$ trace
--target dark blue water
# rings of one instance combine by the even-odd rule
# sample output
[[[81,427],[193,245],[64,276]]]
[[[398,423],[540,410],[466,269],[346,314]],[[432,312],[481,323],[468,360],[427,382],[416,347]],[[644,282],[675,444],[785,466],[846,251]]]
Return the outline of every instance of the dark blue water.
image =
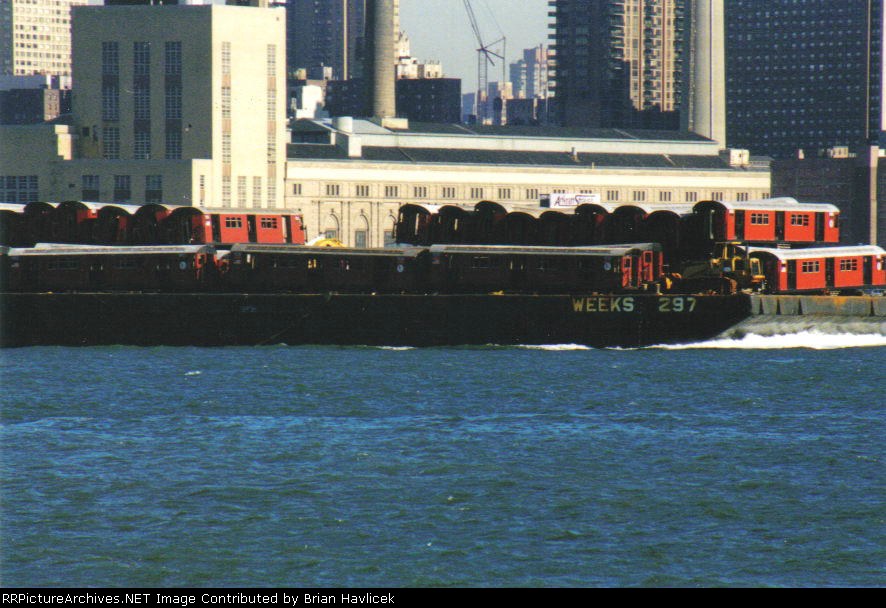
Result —
[[[2,477],[0,582],[5,586],[715,586],[879,586],[886,582],[886,500],[884,400],[886,348],[621,350],[490,348],[462,349],[280,348],[32,348],[0,351],[2,359]]]

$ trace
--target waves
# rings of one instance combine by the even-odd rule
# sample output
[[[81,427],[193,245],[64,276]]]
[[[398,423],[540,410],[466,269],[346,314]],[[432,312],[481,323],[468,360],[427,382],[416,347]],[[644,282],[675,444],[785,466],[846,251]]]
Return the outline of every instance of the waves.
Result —
[[[739,337],[725,337],[703,342],[673,345],[659,345],[650,348],[670,350],[709,349],[730,349],[763,350],[802,348],[817,350],[824,350],[867,347],[886,347],[886,335],[882,334],[826,333],[819,331],[809,330],[790,334],[762,335],[750,333]]]

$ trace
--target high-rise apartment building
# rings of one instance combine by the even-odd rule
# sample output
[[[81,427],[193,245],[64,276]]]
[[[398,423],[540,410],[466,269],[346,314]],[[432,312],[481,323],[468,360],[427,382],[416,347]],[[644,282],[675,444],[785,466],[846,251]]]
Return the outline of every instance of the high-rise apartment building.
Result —
[[[527,99],[539,98],[544,99],[548,97],[548,50],[543,44],[539,46],[523,50],[522,58],[510,65],[510,79],[512,83],[514,98]]]
[[[799,148],[809,155],[829,148],[844,146],[852,150],[877,143],[882,126],[884,0],[730,0],[726,3],[727,137],[730,146],[750,149],[753,153],[782,158],[796,156]]]
[[[684,32],[689,0],[549,0],[554,20],[550,36],[555,50],[551,78],[560,123],[567,126],[678,128],[683,82],[685,43]]]
[[[3,0],[0,4],[0,74],[16,76],[38,74],[71,76],[71,6],[84,4],[89,0]]]
[[[302,67],[311,70],[324,66],[332,68],[332,79],[343,80],[362,77],[369,50],[366,46],[367,0],[286,0],[287,22],[287,66],[290,73]],[[395,31],[399,31],[399,0],[394,0]]]

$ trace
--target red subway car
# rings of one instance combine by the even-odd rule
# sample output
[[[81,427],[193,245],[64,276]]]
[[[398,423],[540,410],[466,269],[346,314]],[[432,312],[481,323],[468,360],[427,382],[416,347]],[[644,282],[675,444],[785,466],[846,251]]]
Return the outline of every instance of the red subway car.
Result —
[[[749,248],[749,257],[760,259],[766,280],[768,291],[772,293],[817,292],[886,287],[886,250],[876,246],[855,246],[800,249],[779,249]]]
[[[785,197],[761,200],[733,202],[703,201],[695,205],[693,211],[695,236],[700,239],[719,242],[736,240],[752,243],[789,243],[809,245],[839,242],[839,210],[835,205],[815,203],[798,203],[795,199]]]

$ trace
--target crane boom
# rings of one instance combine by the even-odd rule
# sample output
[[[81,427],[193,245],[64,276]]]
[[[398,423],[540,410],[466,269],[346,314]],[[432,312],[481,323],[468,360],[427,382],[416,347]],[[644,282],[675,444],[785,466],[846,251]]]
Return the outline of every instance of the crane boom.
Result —
[[[488,65],[495,65],[495,58],[501,59],[504,70],[504,55],[496,52],[491,48],[500,43],[505,44],[504,36],[489,44],[484,43],[480,28],[470,0],[463,0],[464,5],[473,31],[478,43],[478,79],[477,108],[478,120],[482,121],[485,117],[485,103],[487,95],[488,81]]]

